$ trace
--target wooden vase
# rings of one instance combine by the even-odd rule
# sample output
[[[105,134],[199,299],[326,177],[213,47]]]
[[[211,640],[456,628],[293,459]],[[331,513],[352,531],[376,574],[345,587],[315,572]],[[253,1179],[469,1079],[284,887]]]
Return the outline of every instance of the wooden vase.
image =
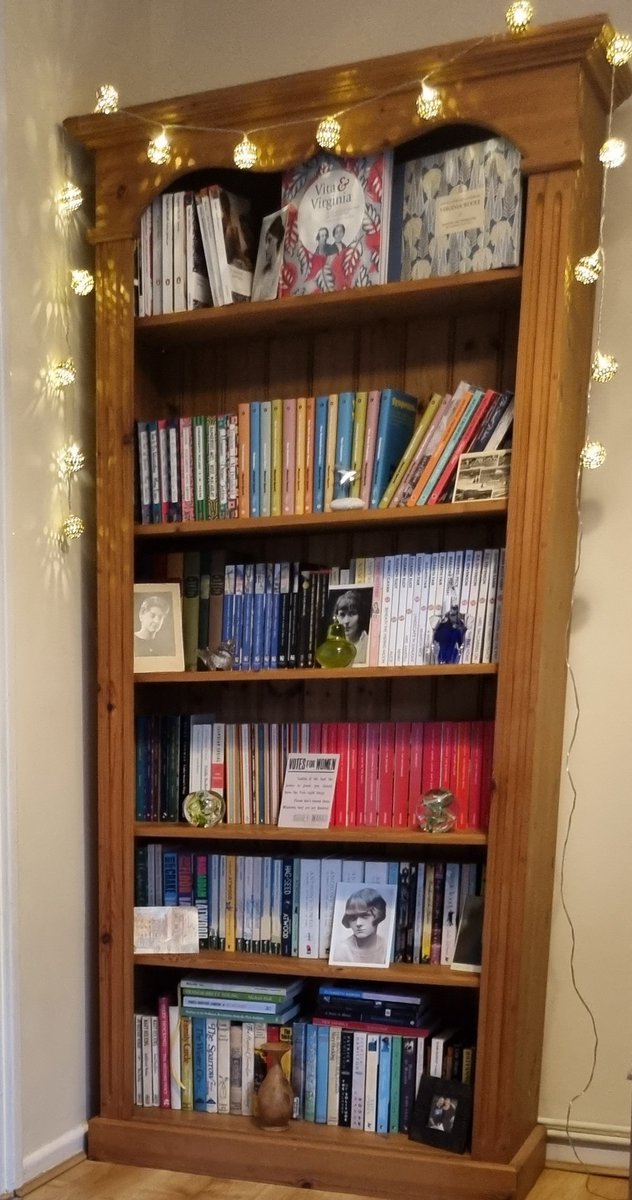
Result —
[[[287,1129],[293,1113],[294,1094],[290,1083],[284,1074],[281,1065],[281,1058],[289,1047],[284,1043],[266,1043],[262,1048],[269,1058],[266,1076],[262,1082],[256,1097],[256,1115],[259,1125],[264,1129],[272,1131],[281,1131]]]

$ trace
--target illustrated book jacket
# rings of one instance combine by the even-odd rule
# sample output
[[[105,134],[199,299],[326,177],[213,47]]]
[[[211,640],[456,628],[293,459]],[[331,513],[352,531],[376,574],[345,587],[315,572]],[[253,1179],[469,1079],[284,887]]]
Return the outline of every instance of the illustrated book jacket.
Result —
[[[356,158],[340,158],[327,154],[321,154],[285,172],[282,184],[282,205],[293,205],[286,234],[279,295],[284,296],[343,290],[352,287],[365,287],[385,281],[390,207],[392,158],[389,151],[375,156]]]

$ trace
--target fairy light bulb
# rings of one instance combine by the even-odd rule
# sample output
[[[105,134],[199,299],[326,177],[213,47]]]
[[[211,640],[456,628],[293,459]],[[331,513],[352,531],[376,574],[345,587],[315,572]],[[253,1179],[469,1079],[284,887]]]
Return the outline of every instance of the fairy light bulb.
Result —
[[[56,195],[56,204],[60,216],[66,217],[80,208],[83,202],[83,196],[80,188],[72,183],[68,181],[64,186]]]
[[[594,381],[600,383],[607,383],[613,379],[618,369],[618,362],[612,355],[604,354],[598,349],[594,355],[591,367],[591,376]]]
[[[606,449],[600,442],[594,440],[587,441],[580,454],[580,462],[583,467],[590,470],[595,470],[602,466],[606,458]]]
[[[60,390],[68,387],[75,381],[76,375],[76,371],[74,363],[72,359],[68,359],[59,362],[51,367],[48,373],[48,380],[51,387],[55,390]]]
[[[580,283],[586,285],[590,285],[595,283],[601,274],[603,267],[603,256],[601,247],[599,247],[593,254],[581,257],[578,261],[574,269],[575,279]]]
[[[321,148],[327,150],[331,150],[336,147],[340,139],[341,131],[341,127],[340,123],[335,116],[326,116],[319,124],[316,133],[316,141]]]
[[[235,165],[240,169],[251,169],[257,162],[259,155],[258,149],[245,133],[243,138],[234,148],[233,156]]]
[[[68,443],[59,453],[57,458],[59,475],[62,480],[67,480],[77,475],[83,468],[85,464],[85,456],[78,443]]]
[[[83,521],[80,517],[70,513],[63,523],[61,528],[62,536],[68,541],[76,540],[81,537],[85,530],[85,526]]]
[[[85,296],[91,293],[94,287],[94,277],[87,269],[71,269],[71,286],[74,293],[80,296]]]
[[[171,146],[165,129],[163,128],[160,133],[150,140],[147,149],[147,157],[154,165],[165,165],[170,161],[171,155]]]
[[[118,109],[119,96],[117,91],[112,84],[105,84],[98,88],[96,95],[96,104],[94,110],[95,113],[109,114],[116,112]]]
[[[602,145],[599,152],[599,158],[601,162],[606,169],[613,169],[622,165],[626,158],[626,144],[621,138],[615,137],[609,137]]]
[[[505,14],[507,26],[512,33],[519,34],[526,31],[533,18],[534,12],[533,5],[526,0],[515,0],[507,9]]]
[[[419,116],[423,120],[431,120],[442,115],[443,109],[443,103],[439,90],[430,85],[424,80],[422,80],[421,89],[416,101],[416,110]]]
[[[609,63],[615,67],[626,65],[632,57],[632,38],[628,34],[615,32],[606,49],[606,56]]]

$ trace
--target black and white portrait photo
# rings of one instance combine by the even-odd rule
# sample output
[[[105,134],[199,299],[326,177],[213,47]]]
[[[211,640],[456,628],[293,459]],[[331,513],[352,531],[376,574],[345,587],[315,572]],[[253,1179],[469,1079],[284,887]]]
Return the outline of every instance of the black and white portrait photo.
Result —
[[[372,585],[334,585],[329,587],[325,622],[321,634],[321,642],[326,636],[327,629],[334,619],[340,622],[346,639],[354,645],[356,653],[352,666],[363,667],[368,665],[370,624],[371,620],[373,589]]]
[[[134,669],[136,673],[174,670],[184,670],[180,590],[178,584],[134,584]]]
[[[283,259],[283,247],[288,215],[288,205],[286,207],[266,217],[262,224],[254,275],[251,300],[256,301],[269,300],[277,298]]]
[[[331,946],[329,961],[330,965],[344,965],[355,963],[384,968],[388,967],[392,957],[397,891],[396,884],[384,884],[377,887],[345,883],[337,883]]]

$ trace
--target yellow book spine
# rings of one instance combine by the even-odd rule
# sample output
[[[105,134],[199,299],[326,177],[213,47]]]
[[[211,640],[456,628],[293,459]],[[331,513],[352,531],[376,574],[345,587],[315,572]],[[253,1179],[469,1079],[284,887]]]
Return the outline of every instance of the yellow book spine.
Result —
[[[351,469],[356,472],[351,484],[350,495],[359,499],[361,490],[361,475],[362,471],[368,396],[367,391],[358,391],[355,396],[351,463]]]
[[[382,508],[388,507],[408,468],[424,436],[442,401],[442,396],[437,393],[433,393],[418,423],[389,484],[378,506]]]
[[[326,452],[324,511],[331,511],[331,503],[334,494],[335,476],[335,464],[338,408],[338,393],[329,395]]]
[[[283,451],[283,401],[279,399],[273,399],[271,407],[271,427],[272,455],[271,459],[272,479],[271,504],[271,516],[277,516],[282,514],[282,473]]]
[[[298,397],[296,405],[296,428],[295,471],[296,486],[294,514],[301,515],[305,512],[305,475],[306,453],[306,433],[307,399],[303,397]]]

